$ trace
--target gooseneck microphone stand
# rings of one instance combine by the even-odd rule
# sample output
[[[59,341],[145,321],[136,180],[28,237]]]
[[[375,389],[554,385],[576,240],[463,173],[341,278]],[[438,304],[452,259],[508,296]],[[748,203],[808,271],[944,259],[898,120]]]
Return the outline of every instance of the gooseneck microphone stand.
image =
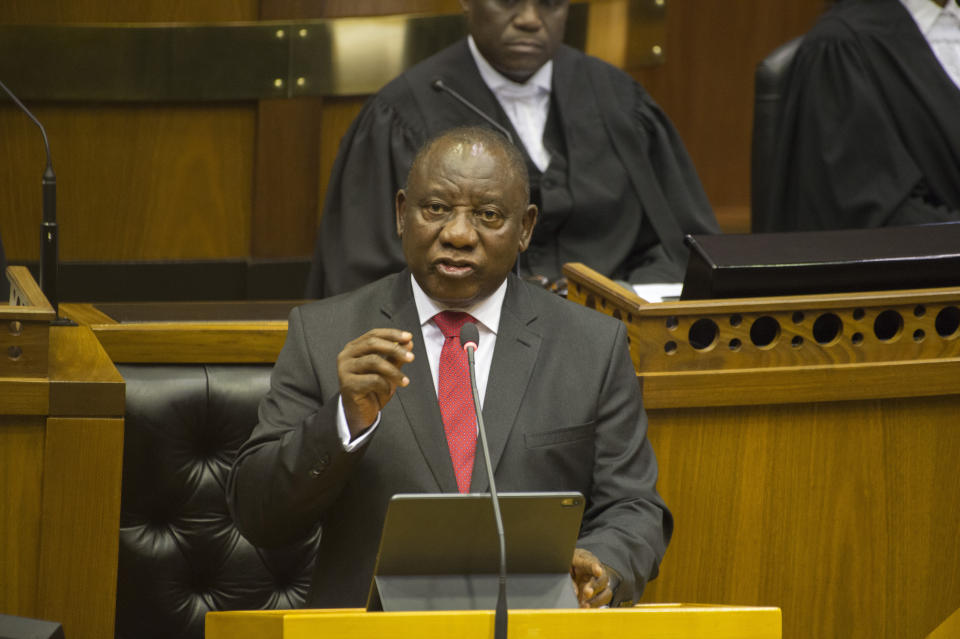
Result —
[[[46,166],[42,179],[42,208],[43,214],[41,226],[41,250],[39,270],[40,287],[59,318],[57,283],[58,269],[58,227],[56,219],[56,178],[53,168],[47,134],[42,124],[1,81],[0,87],[21,110],[27,115],[40,130],[43,138],[46,154]]]
[[[478,432],[481,443],[490,490],[497,533],[499,538],[500,559],[498,595],[495,612],[494,639],[507,639],[508,613],[506,591],[506,562],[505,537],[498,497],[491,464],[476,381],[475,364],[475,353],[479,339],[479,332],[476,324],[469,322],[463,325],[460,334],[460,342],[467,354],[469,367],[472,394],[478,425]]]

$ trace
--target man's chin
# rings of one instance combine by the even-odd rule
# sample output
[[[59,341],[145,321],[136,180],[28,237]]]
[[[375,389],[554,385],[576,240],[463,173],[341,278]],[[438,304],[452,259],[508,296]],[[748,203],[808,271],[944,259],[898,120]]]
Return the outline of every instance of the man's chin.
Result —
[[[510,57],[510,66],[501,64],[495,68],[506,77],[516,82],[521,83],[525,82],[548,61],[543,59],[541,54],[534,54],[534,52],[530,52],[526,55],[513,53]]]
[[[473,281],[447,278],[434,274],[423,287],[424,291],[433,299],[445,305],[463,307],[471,304],[484,296],[478,284]]]
[[[510,69],[502,69],[500,71],[504,76],[517,83],[523,84],[533,76],[542,64],[531,68],[526,66],[522,67],[517,67]]]

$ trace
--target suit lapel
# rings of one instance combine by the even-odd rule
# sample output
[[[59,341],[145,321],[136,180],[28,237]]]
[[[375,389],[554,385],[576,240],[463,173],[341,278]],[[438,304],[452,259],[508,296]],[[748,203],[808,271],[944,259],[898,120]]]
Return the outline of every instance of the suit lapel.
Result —
[[[396,327],[414,334],[414,361],[403,368],[412,382],[407,388],[397,388],[396,397],[408,425],[438,485],[441,492],[457,492],[457,486],[449,451],[446,440],[423,339],[420,323],[412,293],[409,270],[404,270],[399,275],[389,298],[382,306],[382,312],[391,319]]]
[[[529,294],[515,276],[509,275],[508,287],[501,314],[495,349],[484,401],[483,416],[492,465],[495,472],[515,422],[538,356],[541,338],[530,326],[536,317]],[[471,492],[482,492],[490,489],[479,441],[471,480]]]

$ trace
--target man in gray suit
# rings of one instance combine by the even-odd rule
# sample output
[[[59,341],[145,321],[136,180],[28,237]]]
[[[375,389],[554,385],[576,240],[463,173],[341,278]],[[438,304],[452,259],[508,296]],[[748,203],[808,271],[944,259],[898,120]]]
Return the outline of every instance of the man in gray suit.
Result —
[[[657,464],[646,434],[646,417],[627,346],[625,324],[525,283],[510,272],[518,256],[528,246],[538,212],[529,199],[524,158],[506,139],[487,129],[465,128],[448,132],[426,144],[414,160],[406,187],[396,195],[396,221],[408,268],[347,294],[293,309],[287,339],[273,371],[270,390],[260,405],[259,423],[239,453],[229,479],[228,499],[238,527],[251,542],[265,546],[287,544],[320,524],[324,527],[308,607],[359,607],[365,604],[388,499],[396,493],[479,492],[489,489],[480,454],[475,454],[476,414],[451,418],[443,343],[449,340],[438,327],[449,310],[469,313],[479,326],[478,383],[496,481],[500,491],[580,491],[587,497],[584,517],[571,568],[572,583],[582,607],[635,602],[657,571],[672,532],[672,517],[656,490]],[[453,421],[468,425],[457,441]]]

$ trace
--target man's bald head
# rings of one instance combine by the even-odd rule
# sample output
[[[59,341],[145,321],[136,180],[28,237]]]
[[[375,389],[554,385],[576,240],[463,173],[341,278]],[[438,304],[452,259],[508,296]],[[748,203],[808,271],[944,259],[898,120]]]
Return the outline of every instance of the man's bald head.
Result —
[[[462,144],[469,147],[478,145],[490,152],[502,155],[508,175],[521,181],[525,201],[529,202],[530,193],[528,172],[525,159],[520,150],[500,133],[488,128],[477,126],[452,128],[440,133],[429,140],[421,147],[414,158],[407,176],[407,184],[404,188],[408,187],[414,172],[422,169],[429,154],[439,145]]]

